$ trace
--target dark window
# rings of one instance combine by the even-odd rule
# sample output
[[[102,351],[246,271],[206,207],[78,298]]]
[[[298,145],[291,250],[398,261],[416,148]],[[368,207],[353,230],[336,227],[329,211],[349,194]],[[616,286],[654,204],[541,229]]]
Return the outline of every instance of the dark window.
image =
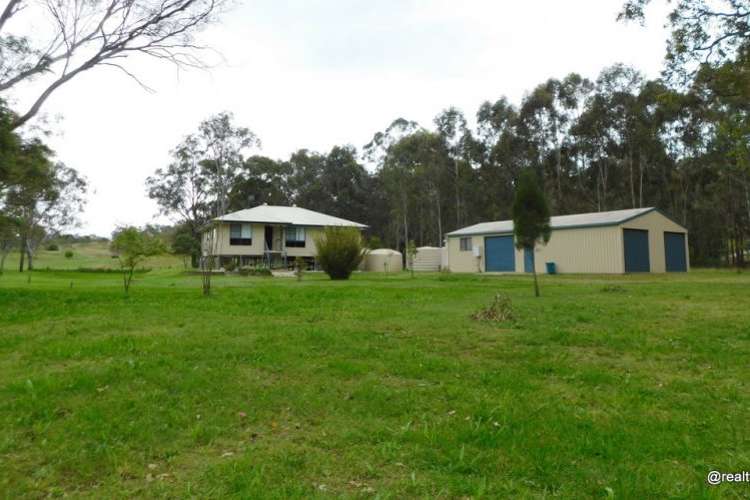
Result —
[[[286,227],[286,247],[295,247],[302,248],[306,246],[305,229],[302,227]]]
[[[463,237],[465,238],[460,238],[460,251],[472,251],[472,238],[470,237]]]
[[[252,228],[251,224],[239,223],[232,223],[230,226],[230,245],[239,246],[252,246]]]

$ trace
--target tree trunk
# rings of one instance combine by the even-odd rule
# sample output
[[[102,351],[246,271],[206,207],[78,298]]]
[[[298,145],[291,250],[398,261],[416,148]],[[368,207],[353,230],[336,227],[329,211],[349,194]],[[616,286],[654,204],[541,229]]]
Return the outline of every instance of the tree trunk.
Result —
[[[629,172],[630,180],[631,207],[632,208],[636,208],[635,187],[634,173],[633,156],[632,150],[629,150],[628,155]]]
[[[436,198],[437,218],[438,240],[438,246],[442,248],[442,237],[443,233],[442,226],[442,218],[440,196],[439,190],[436,190]]]
[[[31,243],[27,238],[26,245],[26,246],[25,250],[27,254],[27,258],[28,262],[27,264],[27,268],[29,271],[33,271],[33,257],[34,253],[32,252]]]
[[[21,235],[20,253],[19,272],[24,272],[25,256],[26,238],[26,234],[24,231]]]
[[[455,185],[456,207],[456,226],[457,228],[461,227],[461,223],[460,212],[461,208],[460,197],[459,176],[459,172],[458,161],[454,160],[454,175]]]
[[[536,270],[534,249],[532,246],[531,250],[532,254],[532,269],[534,281],[534,285],[535,297],[540,297],[540,292],[538,282],[538,278]]]

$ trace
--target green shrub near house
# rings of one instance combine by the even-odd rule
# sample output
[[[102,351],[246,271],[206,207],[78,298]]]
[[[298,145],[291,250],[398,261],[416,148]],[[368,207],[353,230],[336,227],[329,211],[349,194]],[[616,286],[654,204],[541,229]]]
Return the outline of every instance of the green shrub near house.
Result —
[[[324,272],[333,280],[348,280],[352,272],[358,268],[365,255],[365,249],[360,231],[354,228],[346,227],[327,227],[323,233],[316,238],[317,260]]]

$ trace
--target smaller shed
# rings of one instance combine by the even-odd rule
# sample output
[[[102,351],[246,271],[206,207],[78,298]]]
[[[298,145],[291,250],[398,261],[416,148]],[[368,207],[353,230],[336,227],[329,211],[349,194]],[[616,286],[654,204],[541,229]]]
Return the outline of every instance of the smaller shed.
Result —
[[[372,272],[400,272],[403,268],[403,258],[402,253],[391,249],[378,249],[368,252],[364,259],[365,263],[364,270]]]
[[[425,246],[417,248],[417,252],[414,258],[413,267],[415,271],[428,271],[435,272],[440,270],[442,258],[442,249],[438,247]]]

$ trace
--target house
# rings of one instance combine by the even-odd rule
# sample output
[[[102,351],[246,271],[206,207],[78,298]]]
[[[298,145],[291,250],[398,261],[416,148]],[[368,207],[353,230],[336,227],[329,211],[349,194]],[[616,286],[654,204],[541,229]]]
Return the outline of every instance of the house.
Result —
[[[548,263],[553,263],[556,271],[563,273],[592,273],[615,274],[642,272],[684,272],[689,270],[687,229],[654,207],[560,216],[551,217],[551,239],[547,245],[538,244],[533,254],[525,249],[515,249],[512,221],[485,222],[447,233],[448,268],[454,272],[531,272],[535,268],[537,272],[545,272]]]
[[[234,212],[213,219],[214,224],[203,233],[203,256],[208,255],[211,247],[213,256],[218,257],[218,265],[223,266],[230,262],[239,265],[253,265],[284,266],[300,256],[312,264],[316,256],[315,238],[323,232],[326,227],[337,226],[364,229],[366,225],[295,206],[275,206],[264,204],[255,207]]]

